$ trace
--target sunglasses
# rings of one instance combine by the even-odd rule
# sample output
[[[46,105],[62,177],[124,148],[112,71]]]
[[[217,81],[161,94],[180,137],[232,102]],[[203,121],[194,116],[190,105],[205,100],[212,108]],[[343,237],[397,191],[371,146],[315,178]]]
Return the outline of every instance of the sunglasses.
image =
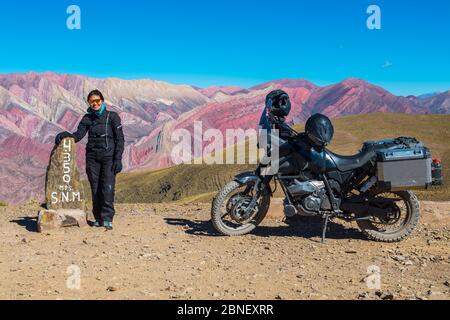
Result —
[[[102,103],[102,100],[100,99],[93,99],[88,102],[89,104],[89,105],[93,106],[91,105],[98,105]]]

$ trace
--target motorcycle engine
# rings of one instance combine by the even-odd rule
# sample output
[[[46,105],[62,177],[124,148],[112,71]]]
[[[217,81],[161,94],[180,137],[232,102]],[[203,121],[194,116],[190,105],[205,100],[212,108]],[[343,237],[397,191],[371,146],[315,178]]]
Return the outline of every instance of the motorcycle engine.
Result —
[[[320,214],[321,210],[330,210],[331,206],[326,191],[324,182],[320,181],[313,180],[305,181],[301,182],[295,179],[292,184],[287,187],[294,199],[294,203],[299,215],[309,216],[314,215]]]
[[[303,199],[302,203],[304,207],[307,211],[311,211],[316,212],[320,211],[322,203],[325,200],[321,197],[313,195],[312,195]]]

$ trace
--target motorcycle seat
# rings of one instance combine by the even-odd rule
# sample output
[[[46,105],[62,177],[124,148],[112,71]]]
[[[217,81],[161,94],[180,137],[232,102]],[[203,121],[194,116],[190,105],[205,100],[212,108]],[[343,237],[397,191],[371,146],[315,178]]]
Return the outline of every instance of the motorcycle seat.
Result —
[[[334,153],[329,150],[327,152],[334,162],[339,171],[345,172],[354,170],[363,166],[376,156],[375,148],[368,148],[355,155],[347,156],[339,155]]]

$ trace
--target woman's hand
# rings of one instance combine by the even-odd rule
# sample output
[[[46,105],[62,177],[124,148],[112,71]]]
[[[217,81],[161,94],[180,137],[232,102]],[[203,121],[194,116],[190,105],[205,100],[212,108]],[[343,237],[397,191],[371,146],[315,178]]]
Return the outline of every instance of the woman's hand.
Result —
[[[114,173],[116,175],[121,172],[123,168],[121,160],[114,160],[112,168],[112,170]]]
[[[55,144],[58,145],[59,145],[62,140],[69,137],[73,137],[73,134],[66,131],[64,132],[62,132],[57,135],[56,134],[55,140]]]

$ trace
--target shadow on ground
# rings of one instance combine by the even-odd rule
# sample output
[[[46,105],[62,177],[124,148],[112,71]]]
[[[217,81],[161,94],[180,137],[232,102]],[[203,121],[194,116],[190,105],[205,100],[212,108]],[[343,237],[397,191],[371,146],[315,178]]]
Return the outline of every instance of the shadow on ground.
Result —
[[[320,241],[322,234],[322,219],[312,218],[303,218],[290,220],[289,224],[278,226],[269,226],[261,225],[251,232],[251,234],[262,237],[278,236],[281,237],[302,237],[307,239],[320,238],[316,241]],[[191,220],[179,218],[166,218],[165,220],[169,225],[182,226],[185,228],[185,232],[188,234],[204,236],[221,236],[214,228],[210,221],[195,220]],[[350,239],[367,240],[357,228],[346,228],[341,224],[333,222],[329,222],[326,237],[328,239]]]
[[[21,217],[23,218],[18,218],[20,219],[10,221],[11,223],[15,223],[22,227],[24,227],[27,231],[32,232],[38,232],[37,225],[37,219],[32,217]]]
[[[214,228],[210,221],[192,220],[185,219],[179,218],[165,218],[166,223],[170,225],[179,226],[186,228],[185,231],[188,234],[194,235],[209,236],[221,236]]]

